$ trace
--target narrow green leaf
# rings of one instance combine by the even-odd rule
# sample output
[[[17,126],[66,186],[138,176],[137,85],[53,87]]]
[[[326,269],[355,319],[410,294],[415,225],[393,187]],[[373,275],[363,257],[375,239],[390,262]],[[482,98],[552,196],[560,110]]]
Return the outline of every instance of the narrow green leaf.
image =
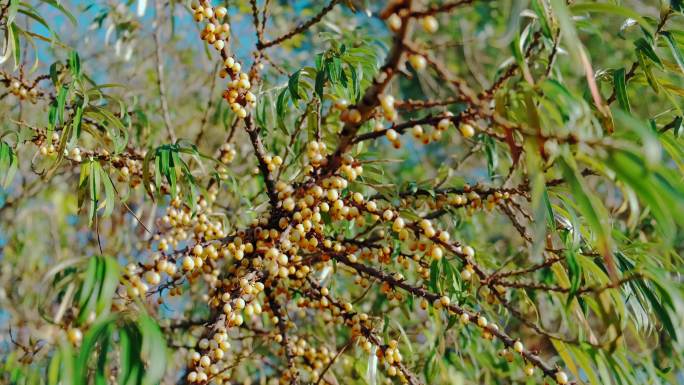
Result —
[[[18,68],[21,62],[21,49],[19,37],[21,30],[15,23],[11,23],[9,29],[11,32],[11,38],[10,42],[12,46],[12,54],[14,58],[15,68]]]
[[[18,11],[19,6],[20,2],[19,0],[9,0],[9,7],[7,10],[7,16],[6,23],[7,25],[11,25],[13,23]]]
[[[654,75],[652,69],[651,62],[647,62],[646,56],[642,51],[638,51],[637,54],[639,64],[641,69],[644,73],[650,86],[657,95],[660,91],[660,86],[658,81]]]
[[[289,92],[294,103],[295,101],[295,103],[300,99],[301,99],[299,92],[299,79],[301,72],[301,70],[297,71],[291,75],[288,81],[288,86]]]
[[[166,367],[166,341],[160,329],[154,320],[148,316],[143,316],[137,321],[143,338],[141,354],[146,360],[148,364],[142,382],[143,385],[149,385],[158,384],[163,377]]]
[[[103,265],[103,274],[102,281],[98,295],[97,305],[96,308],[98,316],[109,312],[109,309],[117,287],[119,283],[120,269],[119,265],[115,259],[108,256],[98,257],[101,261],[100,263]]]
[[[637,50],[641,52],[653,62],[662,68],[662,62],[653,48],[651,44],[647,42],[645,38],[641,37],[641,38],[637,39],[634,43],[637,48]]]
[[[564,155],[561,164],[563,169],[563,173],[572,193],[573,198],[577,204],[577,208],[582,215],[595,238],[595,242],[599,253],[603,256],[611,275],[615,273],[612,245],[613,243],[610,234],[610,226],[608,222],[610,216],[607,210],[594,194],[587,188],[582,177],[578,171],[573,158],[568,155]]]
[[[622,109],[628,112],[631,112],[629,101],[627,96],[626,87],[625,68],[621,68],[614,71],[613,75],[613,79],[616,97],[619,104]]]
[[[324,84],[326,80],[326,70],[322,70],[317,73],[315,81],[315,86],[314,88],[317,95],[322,99],[323,97],[324,88]]]
[[[80,58],[77,51],[73,50],[72,50],[69,55],[68,61],[68,65],[73,77],[77,79],[81,78],[81,63]]]
[[[684,57],[681,52],[677,44],[675,39],[669,31],[663,31],[661,34],[665,37],[669,47],[672,52],[674,58],[681,70],[684,72]]]
[[[531,7],[537,16],[539,20],[542,32],[546,38],[552,38],[551,27],[550,29],[547,13],[544,7],[544,2],[539,0],[531,0]]]
[[[47,380],[48,385],[57,385],[59,381],[60,377],[61,356],[61,352],[58,350],[54,352],[52,357],[48,366],[47,375]]]
[[[102,183],[105,189],[105,210],[103,213],[103,217],[109,217],[113,211],[115,205],[115,201],[116,195],[112,180],[107,172],[102,168],[100,168],[101,177]]]

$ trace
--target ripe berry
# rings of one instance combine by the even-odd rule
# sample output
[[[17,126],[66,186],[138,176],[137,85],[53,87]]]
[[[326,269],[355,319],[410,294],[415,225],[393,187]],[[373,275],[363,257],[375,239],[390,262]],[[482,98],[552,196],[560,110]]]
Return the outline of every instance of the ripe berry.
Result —
[[[420,71],[424,70],[427,64],[427,62],[424,56],[420,55],[412,55],[409,57],[409,61],[413,67],[416,71]]]
[[[459,129],[463,137],[467,138],[471,138],[475,134],[475,130],[472,125],[465,123],[459,127]]]
[[[402,19],[395,13],[394,13],[388,17],[387,21],[389,28],[394,32],[398,32],[402,25]]]
[[[80,329],[76,328],[72,328],[68,330],[67,335],[68,339],[73,345],[77,346],[81,343],[83,336],[83,335]]]
[[[568,377],[566,373],[562,371],[559,370],[556,374],[555,377],[558,384],[563,385],[568,383]]]
[[[439,24],[437,20],[434,16],[426,16],[421,20],[421,24],[423,28],[426,32],[431,34],[436,32],[438,30]]]
[[[524,348],[523,345],[520,341],[516,341],[513,346],[514,350],[519,353],[523,353],[522,352]]]
[[[189,256],[185,256],[182,261],[182,264],[183,270],[188,271],[194,270],[195,264],[194,259]]]

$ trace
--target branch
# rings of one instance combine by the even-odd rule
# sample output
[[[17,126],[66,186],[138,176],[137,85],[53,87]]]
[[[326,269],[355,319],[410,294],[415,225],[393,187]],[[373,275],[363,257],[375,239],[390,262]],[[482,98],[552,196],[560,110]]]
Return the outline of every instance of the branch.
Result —
[[[262,42],[260,38],[257,43],[257,49],[262,50],[281,43],[299,34],[304,32],[314,25],[321,21],[323,17],[333,9],[341,0],[331,0],[326,7],[325,7],[317,14],[307,21],[299,25],[292,30],[271,41]],[[262,27],[263,30],[263,24]]]
[[[398,287],[412,294],[432,302],[440,300],[441,296],[430,292],[422,287],[410,285],[403,280],[398,280],[393,276],[380,271],[374,268],[358,262],[351,262],[346,255],[342,254],[330,253],[336,260],[358,271],[387,283],[394,287]],[[543,361],[539,356],[524,348],[520,354],[529,362],[541,370],[547,376],[551,378],[555,378],[557,370]],[[512,348],[516,341],[498,328],[494,328],[488,325],[486,331],[499,338],[506,347]],[[466,314],[470,320],[475,321],[480,315],[454,304],[450,304],[445,307],[450,311],[458,315]]]
[[[341,164],[342,155],[349,150],[358,131],[361,125],[371,117],[374,109],[380,104],[379,97],[383,92],[397,72],[397,68],[401,62],[403,54],[408,43],[407,38],[410,33],[410,19],[403,18],[401,29],[395,34],[393,46],[386,59],[385,63],[374,80],[372,85],[367,89],[359,104],[353,107],[360,113],[361,119],[357,123],[349,122],[345,124],[341,133],[340,142],[335,152],[328,157],[328,161],[321,175],[326,176],[335,171]],[[412,4],[409,1],[408,8]]]
[[[269,301],[269,305],[274,315],[278,317],[278,325],[279,331],[282,337],[281,344],[283,347],[286,357],[291,377],[290,384],[299,384],[299,378],[295,362],[295,355],[289,342],[287,331],[287,324],[286,326],[287,319],[275,297],[271,287],[265,288],[265,293]]]
[[[409,16],[412,17],[420,18],[434,15],[438,13],[443,13],[451,11],[461,6],[467,5],[473,3],[475,0],[456,0],[440,5],[434,5],[429,8],[425,10],[415,11],[410,13]]]
[[[660,21],[656,29],[654,36],[654,41],[661,33],[669,17],[673,14],[673,10],[670,8],[663,16]],[[639,66],[639,62],[637,61],[632,64],[630,69],[625,76],[625,83],[627,82],[636,75],[636,71]],[[609,105],[615,101],[617,96],[615,89],[614,89],[610,97],[607,99],[606,104]]]
[[[275,208],[279,202],[278,195],[276,191],[274,178],[268,168],[268,165],[265,160],[265,150],[259,135],[259,130],[255,127],[252,114],[245,119],[245,130],[248,134],[257,158],[258,160],[260,171],[263,177],[267,192],[271,205]]]
[[[160,36],[162,23],[162,5],[161,0],[155,0],[155,12],[156,16],[154,30],[155,56],[156,64],[157,84],[160,97],[163,120],[169,139],[173,142],[177,140],[172,128],[164,82],[161,40]]]

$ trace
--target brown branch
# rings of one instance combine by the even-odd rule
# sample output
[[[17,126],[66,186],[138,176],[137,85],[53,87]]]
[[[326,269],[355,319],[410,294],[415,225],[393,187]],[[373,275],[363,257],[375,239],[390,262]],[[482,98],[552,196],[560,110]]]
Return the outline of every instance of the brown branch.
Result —
[[[299,384],[299,378],[295,361],[295,354],[289,342],[289,339],[287,331],[287,318],[286,313],[284,313],[276,299],[271,287],[266,287],[265,292],[268,299],[270,307],[273,313],[278,319],[277,325],[282,338],[281,342],[287,361],[290,373],[290,384]]]
[[[490,282],[489,285],[494,285],[494,284],[506,287],[529,290],[538,290],[552,292],[569,293],[572,289],[568,287],[555,286],[538,283],[526,282],[513,282],[497,279],[497,280]],[[600,286],[592,286],[580,288],[576,291],[576,295],[593,294],[598,294],[610,289],[618,288],[624,284],[636,280],[640,280],[644,278],[643,274],[636,273],[606,285]]]
[[[275,186],[275,181],[273,176],[269,170],[268,165],[265,160],[265,150],[260,138],[258,128],[254,126],[252,114],[245,119],[245,130],[248,134],[257,158],[258,160],[258,166],[263,177],[269,199],[272,206],[274,209],[276,207],[279,201],[277,192]]]
[[[551,339],[574,345],[578,345],[581,343],[585,343],[595,347],[601,347],[589,341],[580,341],[577,339],[572,339],[561,336],[548,331],[536,323],[531,321],[523,314],[506,301],[503,295],[494,290],[493,292],[497,299],[512,315],[526,326],[531,329],[536,333]]]
[[[331,0],[320,12],[307,21],[299,25],[292,30],[270,41],[263,42],[260,39],[257,43],[257,49],[262,50],[279,44],[293,37],[306,31],[314,25],[321,21],[323,17],[333,9],[342,0]]]
[[[450,97],[442,100],[413,100],[409,99],[404,101],[399,101],[395,102],[395,108],[399,109],[410,110],[415,110],[443,106],[460,103],[463,101],[459,98],[454,97]]]
[[[398,287],[412,294],[432,302],[440,300],[441,296],[430,292],[422,287],[410,285],[403,280],[399,280],[392,276],[367,265],[356,262],[351,262],[347,256],[343,254],[330,253],[332,256],[341,263],[353,268],[357,271],[373,277],[389,284],[394,287]],[[543,361],[539,356],[528,350],[523,350],[521,354],[524,358],[542,371],[547,377],[554,378],[558,370]],[[487,331],[498,338],[507,348],[512,348],[516,341],[501,330],[487,326]],[[458,315],[467,314],[469,319],[475,321],[480,315],[454,304],[449,304],[445,308]]]
[[[335,356],[333,357],[323,369],[320,374],[318,378],[318,379],[314,385],[319,385],[327,371],[331,368],[335,361],[343,354],[345,350],[351,346],[353,342],[353,339],[349,339],[349,341],[339,349]]]
[[[474,2],[474,0],[457,0],[449,2],[439,5],[434,5],[425,10],[415,11],[410,13],[409,16],[412,17],[420,18],[434,15],[438,13],[442,13],[449,12],[459,7],[470,4]]]
[[[348,312],[342,304],[330,295],[323,295],[320,285],[310,279],[306,279],[313,290],[310,293],[314,298],[319,299],[325,297],[329,303],[336,307],[341,312],[342,316],[348,320],[350,320],[358,313],[352,312]],[[368,327],[362,323],[359,324],[362,334],[374,345],[378,347],[384,353],[388,346],[382,343],[382,340],[376,336],[374,332]],[[398,369],[401,374],[405,377],[409,385],[420,385],[420,382],[413,373],[400,362],[399,363],[395,362],[394,364]]]
[[[372,117],[373,111],[380,103],[379,97],[388,85],[396,73],[406,47],[411,30],[410,19],[404,17],[400,30],[395,34],[393,45],[379,73],[374,79],[373,83],[366,91],[360,102],[357,105],[349,108],[354,108],[359,112],[361,119],[357,122],[349,122],[345,124],[340,134],[341,138],[336,151],[328,157],[326,166],[320,175],[324,177],[335,171],[341,165],[342,155],[347,152],[353,143],[353,140],[362,124]],[[408,7],[410,8],[412,2],[408,1]]]

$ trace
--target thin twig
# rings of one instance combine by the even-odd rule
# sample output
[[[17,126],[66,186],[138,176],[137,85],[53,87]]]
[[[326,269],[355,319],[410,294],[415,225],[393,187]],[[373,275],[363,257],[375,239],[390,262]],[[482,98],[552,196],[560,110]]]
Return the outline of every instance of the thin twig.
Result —
[[[172,127],[164,82],[163,56],[162,51],[161,42],[162,14],[162,4],[161,0],[155,0],[155,10],[156,16],[154,28],[155,57],[156,61],[156,65],[157,83],[162,111],[163,120],[169,140],[176,143],[176,137]]]

